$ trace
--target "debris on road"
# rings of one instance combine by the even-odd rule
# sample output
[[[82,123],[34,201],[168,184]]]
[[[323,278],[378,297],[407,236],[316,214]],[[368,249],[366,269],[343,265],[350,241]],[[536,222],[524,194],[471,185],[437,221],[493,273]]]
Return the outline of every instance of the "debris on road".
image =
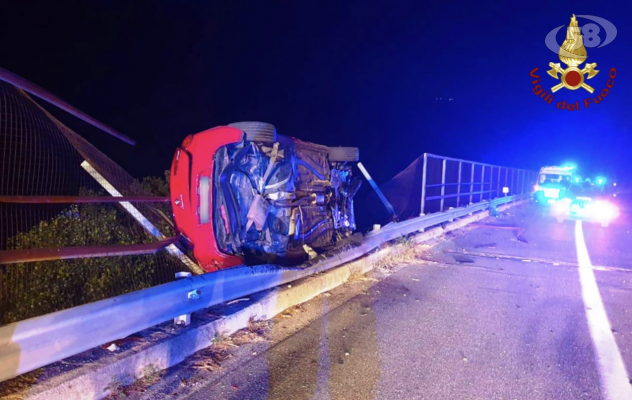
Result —
[[[496,248],[497,244],[495,243],[482,243],[484,244],[480,244],[474,245],[474,248],[478,249],[481,248]]]
[[[473,258],[466,256],[458,254],[453,254],[452,256],[455,260],[456,262],[461,263],[474,263],[475,261]]]
[[[225,304],[230,305],[238,303],[244,301],[248,301],[251,299],[247,297],[245,298],[241,298],[230,301]]]
[[[109,350],[111,352],[115,352],[119,350],[121,348],[114,343],[111,344],[105,349]]]
[[[114,342],[107,343],[101,346],[101,348],[106,349],[111,351],[115,351],[127,344],[135,342],[139,342],[143,340],[143,337],[137,334],[134,334],[127,337],[113,341]],[[110,350],[110,348],[115,348],[115,350]]]
[[[524,243],[529,243],[523,235],[526,230],[525,228],[517,226],[489,224],[473,223],[472,226],[483,228],[497,229],[504,230],[509,230],[516,231],[515,235],[517,240]]]

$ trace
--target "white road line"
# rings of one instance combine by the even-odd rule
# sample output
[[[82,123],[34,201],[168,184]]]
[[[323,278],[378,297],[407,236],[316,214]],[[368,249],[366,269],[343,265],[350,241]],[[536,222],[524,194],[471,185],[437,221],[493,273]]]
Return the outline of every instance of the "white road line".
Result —
[[[576,221],[575,232],[576,249],[579,267],[578,268],[587,321],[594,347],[597,362],[599,370],[601,390],[604,399],[613,400],[632,400],[632,387],[623,361],[612,332],[611,328],[596,281],[593,269],[584,238],[581,221]]]

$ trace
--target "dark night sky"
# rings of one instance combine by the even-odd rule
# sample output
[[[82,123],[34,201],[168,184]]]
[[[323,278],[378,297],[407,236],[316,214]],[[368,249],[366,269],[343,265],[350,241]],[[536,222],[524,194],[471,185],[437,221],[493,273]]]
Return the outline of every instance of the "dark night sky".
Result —
[[[76,107],[137,140],[133,148],[70,118],[65,121],[136,176],[155,175],[168,168],[175,146],[188,134],[239,120],[260,120],[275,123],[280,133],[328,145],[360,146],[363,160],[378,182],[388,179],[422,153],[428,152],[504,165],[536,169],[542,165],[572,160],[597,172],[619,173],[632,167],[629,108],[632,31],[628,29],[632,6],[629,2],[614,3],[569,1],[530,2],[519,8],[517,2],[327,1],[105,1],[13,1],[0,12],[1,66],[53,92]],[[558,83],[546,74],[548,63],[560,60],[544,46],[544,38],[551,29],[567,23],[573,13],[595,15],[608,19],[620,29],[614,42],[600,49],[588,48],[589,62],[597,62],[600,73],[588,83],[599,90],[605,87],[609,67],[619,70],[614,89],[602,103],[576,112],[561,111],[533,96],[529,71],[537,66],[547,89]],[[587,91],[559,91],[555,100],[581,101],[588,96]]]

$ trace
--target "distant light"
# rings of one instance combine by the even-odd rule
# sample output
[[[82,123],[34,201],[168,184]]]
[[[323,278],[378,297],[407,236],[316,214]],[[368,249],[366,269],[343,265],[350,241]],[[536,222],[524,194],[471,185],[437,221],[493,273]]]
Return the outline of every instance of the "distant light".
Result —
[[[616,182],[612,184],[614,185],[612,186],[615,186],[616,188],[617,184]]]

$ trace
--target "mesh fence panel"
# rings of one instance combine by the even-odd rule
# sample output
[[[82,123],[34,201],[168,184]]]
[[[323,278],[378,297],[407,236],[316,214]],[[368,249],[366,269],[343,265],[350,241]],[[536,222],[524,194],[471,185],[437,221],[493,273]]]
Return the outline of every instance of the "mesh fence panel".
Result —
[[[124,196],[168,196],[168,182],[160,179],[137,181],[113,161],[76,133],[62,124],[23,92],[4,82],[0,82],[0,196],[111,196],[104,186],[109,183]],[[147,255],[48,261],[7,265],[0,265],[0,325],[36,316],[172,281],[176,272],[187,270],[186,266],[165,251],[161,251],[154,255]],[[174,231],[168,221],[171,213],[168,203],[133,203],[126,209],[117,203],[97,204],[18,204],[0,203],[0,250],[7,250],[150,243],[157,241],[137,220],[143,217],[166,236],[174,236]],[[87,168],[97,173],[90,174]]]
[[[424,209],[424,215],[485,200],[489,200],[504,196],[503,187],[508,187],[508,195],[528,193],[538,174],[534,171],[523,170],[477,163],[472,161],[453,159],[433,155],[429,155],[426,162],[426,179]],[[391,204],[400,220],[416,217],[421,214],[421,205],[424,170],[424,155],[416,159],[405,169],[388,181],[380,185],[380,189]],[[375,220],[385,223],[389,222],[389,217],[375,193],[371,193],[366,199],[366,203],[372,213]],[[445,175],[443,168],[445,160]]]

